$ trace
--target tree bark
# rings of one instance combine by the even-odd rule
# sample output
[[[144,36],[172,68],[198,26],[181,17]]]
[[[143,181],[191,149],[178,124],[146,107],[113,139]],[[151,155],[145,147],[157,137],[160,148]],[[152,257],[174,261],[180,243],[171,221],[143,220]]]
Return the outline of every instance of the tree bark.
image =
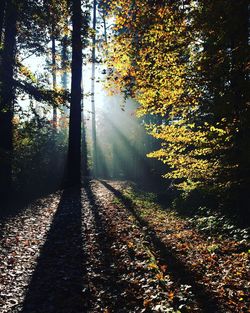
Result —
[[[96,50],[96,9],[97,5],[96,0],[93,0],[93,29],[94,33],[92,39],[92,67],[91,88],[91,100],[92,120],[92,144],[93,164],[93,174],[95,178],[98,174],[97,153],[97,148],[96,127],[96,120],[95,99],[95,70]]]
[[[14,82],[13,78],[14,72],[16,50],[17,16],[17,5],[15,0],[9,0],[6,5],[5,28],[2,56],[0,67],[0,195],[0,199],[7,200],[11,192],[12,182],[12,168],[13,146],[13,124],[12,122],[14,114]]]
[[[68,162],[67,167],[67,185],[71,186],[80,184],[81,180],[81,91],[82,69],[82,44],[81,37],[82,21],[81,0],[72,0],[72,27],[73,25],[72,34],[72,55],[71,74],[72,72],[71,81],[71,95],[70,110],[69,133]]]
[[[2,42],[2,36],[4,23],[4,19],[6,4],[6,0],[1,0],[0,3],[0,45]]]
[[[62,39],[61,46],[62,44],[61,57],[61,64],[62,72],[61,83],[64,90],[66,91],[68,86],[68,75],[67,71],[68,59],[68,52],[67,45],[68,37],[66,34]],[[68,109],[65,105],[63,109],[64,111],[64,115],[68,116]]]
[[[53,33],[51,38],[52,42],[52,80],[53,90],[56,91],[56,83],[57,85],[56,76],[56,47],[55,36]],[[57,109],[55,105],[53,107],[53,127],[56,132],[57,126]]]
[[[233,24],[231,38],[232,62],[231,81],[235,111],[235,118],[241,123],[244,118],[245,111],[245,106],[247,101],[246,97],[248,85],[247,82],[248,77],[246,67],[247,69],[248,49],[248,26],[249,22],[248,13],[248,0],[239,0],[232,3],[232,8]]]
[[[250,131],[249,121],[250,117],[250,110],[248,106],[249,90],[249,77],[247,69],[247,65],[249,52],[249,32],[248,28],[249,22],[249,9],[247,0],[239,0],[232,3],[232,9],[231,14],[233,18],[232,20],[233,24],[231,32],[232,58],[231,84],[232,98],[234,109],[234,115],[238,131],[235,136],[234,157],[239,166],[236,174],[236,178],[239,183],[238,205],[241,211],[245,210],[246,214],[248,207],[248,200],[250,184],[250,145],[249,141]]]
[[[84,156],[82,159],[82,170],[83,180],[88,177],[89,173],[88,172],[88,166],[87,161],[88,163],[87,156],[87,146],[86,135],[86,131],[84,113],[84,97],[82,97],[82,117],[81,115],[82,121],[82,144],[82,155]],[[82,83],[82,91],[84,94],[84,88]]]

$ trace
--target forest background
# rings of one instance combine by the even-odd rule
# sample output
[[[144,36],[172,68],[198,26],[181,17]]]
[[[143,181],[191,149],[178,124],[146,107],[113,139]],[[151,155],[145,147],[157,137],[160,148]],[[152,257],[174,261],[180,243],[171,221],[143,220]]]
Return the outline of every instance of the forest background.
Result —
[[[53,1],[12,0],[1,1],[0,16],[0,36],[1,42],[0,73],[0,188],[2,203],[9,202],[10,198],[29,200],[67,185],[78,184],[82,175],[110,179],[131,180],[155,190],[161,191],[177,206],[193,211],[204,206],[216,210],[221,209],[238,217],[246,223],[248,208],[248,194],[250,182],[250,140],[248,84],[249,76],[249,9],[247,0],[191,1],[124,0],[111,1]],[[118,94],[99,111],[96,99],[96,82],[98,74],[97,66],[102,72],[101,77],[109,94]],[[91,65],[90,92],[86,94],[82,89],[82,70],[85,63]],[[44,68],[37,75],[27,63],[32,56],[46,59]],[[85,99],[90,99],[90,108],[84,109],[83,93]],[[121,93],[124,97],[125,106],[119,106]],[[24,108],[22,98],[27,100]],[[83,82],[87,78],[84,71]]]

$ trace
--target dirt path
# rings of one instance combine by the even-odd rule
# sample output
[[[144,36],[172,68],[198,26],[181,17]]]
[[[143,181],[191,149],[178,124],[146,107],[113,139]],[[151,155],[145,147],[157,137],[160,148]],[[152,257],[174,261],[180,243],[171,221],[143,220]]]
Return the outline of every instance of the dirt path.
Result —
[[[247,312],[242,305],[239,309],[227,307],[223,308],[213,292],[203,285],[200,278],[194,274],[168,246],[149,219],[144,219],[140,213],[140,208],[136,209],[132,201],[123,195],[124,183],[95,181],[80,190],[67,190],[50,196],[39,201],[22,213],[2,223],[1,228],[0,255],[0,313],[59,313],[102,312],[106,313],[133,312],[212,312]]]

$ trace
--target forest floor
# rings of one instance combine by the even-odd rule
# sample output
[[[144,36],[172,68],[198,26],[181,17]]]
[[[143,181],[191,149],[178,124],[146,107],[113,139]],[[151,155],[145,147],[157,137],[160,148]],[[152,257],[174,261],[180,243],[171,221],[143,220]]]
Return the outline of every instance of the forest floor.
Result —
[[[138,191],[132,183],[115,181],[93,181],[84,187],[61,191],[36,201],[16,216],[7,218],[1,222],[0,257],[0,313],[71,313],[94,312],[98,313],[141,312],[233,312],[250,312],[248,295],[250,287],[249,280],[249,238],[246,231],[229,224],[223,217],[213,215],[202,217],[185,218],[174,211],[163,207],[156,202],[154,195]]]

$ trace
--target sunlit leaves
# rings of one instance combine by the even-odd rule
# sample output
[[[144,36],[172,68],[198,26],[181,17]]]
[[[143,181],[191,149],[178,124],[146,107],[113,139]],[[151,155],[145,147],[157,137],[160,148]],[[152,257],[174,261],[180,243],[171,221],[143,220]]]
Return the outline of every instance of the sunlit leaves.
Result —
[[[165,177],[173,180],[180,189],[191,190],[197,188],[223,188],[228,186],[229,179],[225,173],[237,167],[236,162],[225,163],[225,156],[232,147],[232,142],[238,127],[227,118],[228,113],[222,112],[227,100],[222,104],[222,109],[210,107],[214,90],[211,92],[209,83],[210,73],[204,73],[204,67],[212,60],[208,58],[208,53],[204,48],[205,41],[203,29],[199,29],[198,23],[203,7],[195,2],[190,2],[185,8],[180,5],[163,4],[157,3],[153,6],[145,0],[139,2],[119,0],[121,1],[109,1],[110,13],[114,19],[114,35],[110,40],[108,47],[107,65],[109,69],[107,88],[112,93],[122,92],[127,96],[131,96],[138,101],[139,105],[137,112],[137,117],[153,116],[151,124],[147,126],[148,132],[162,142],[160,150],[149,153],[148,157],[157,158],[167,165],[168,170]],[[220,48],[212,62],[216,62],[220,71],[225,61],[223,52]],[[224,91],[220,91],[221,97]]]

